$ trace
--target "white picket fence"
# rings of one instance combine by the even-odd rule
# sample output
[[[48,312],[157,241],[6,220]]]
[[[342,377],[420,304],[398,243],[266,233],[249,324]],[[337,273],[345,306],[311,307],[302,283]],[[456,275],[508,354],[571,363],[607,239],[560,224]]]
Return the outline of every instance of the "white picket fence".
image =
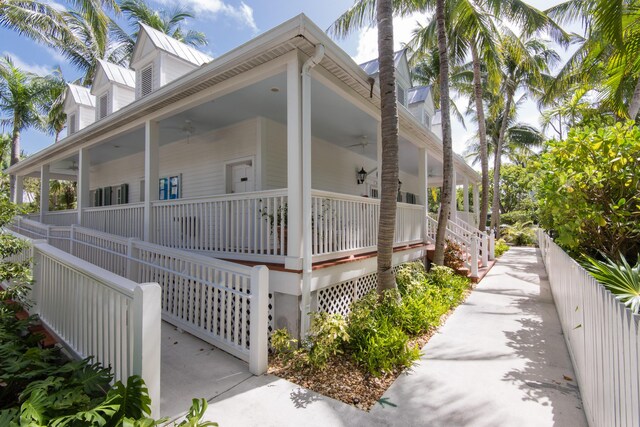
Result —
[[[552,240],[547,234],[540,230],[538,240],[558,313],[576,374],[588,422],[592,426],[640,426],[640,315],[634,315],[628,309],[557,245]]]
[[[16,232],[48,240],[50,244],[103,269],[136,282],[158,282],[162,289],[162,318],[167,321],[241,359],[248,361],[250,371],[258,376],[267,370],[267,355],[269,288],[268,269],[264,266],[251,267],[141,241],[135,238],[125,238],[77,226],[59,227],[39,224],[22,218],[10,226]]]
[[[125,380],[132,375],[140,375],[145,380],[152,402],[152,410],[155,415],[159,414],[160,396],[161,312],[160,308],[161,290],[157,283],[135,283],[73,256],[48,244],[43,240],[32,240],[16,233],[15,235],[28,241],[30,246],[22,255],[14,257],[13,261],[22,261],[31,257],[34,283],[31,294],[33,302],[32,314],[37,314],[44,325],[51,332],[78,358],[94,357],[95,361],[111,367],[115,380]]]

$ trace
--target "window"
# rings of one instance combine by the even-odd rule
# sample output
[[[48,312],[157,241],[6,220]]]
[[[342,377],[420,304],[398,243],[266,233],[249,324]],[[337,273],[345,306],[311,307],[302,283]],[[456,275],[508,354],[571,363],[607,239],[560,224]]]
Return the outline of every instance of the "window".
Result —
[[[98,114],[97,120],[98,119],[99,120],[107,116],[108,114],[109,97],[109,93],[107,91],[106,93],[99,97],[97,114]]]
[[[70,114],[68,118],[68,133],[69,135],[73,134],[77,131],[76,122],[76,114]]]
[[[169,200],[176,199],[180,198],[181,194],[180,188],[181,176],[177,174],[177,176],[164,177],[159,179],[159,200]]]
[[[151,93],[153,89],[153,67],[154,66],[150,65],[140,71],[140,96],[143,97]]]
[[[429,114],[425,110],[424,115],[424,120],[423,122],[426,128],[431,129],[431,118]]]

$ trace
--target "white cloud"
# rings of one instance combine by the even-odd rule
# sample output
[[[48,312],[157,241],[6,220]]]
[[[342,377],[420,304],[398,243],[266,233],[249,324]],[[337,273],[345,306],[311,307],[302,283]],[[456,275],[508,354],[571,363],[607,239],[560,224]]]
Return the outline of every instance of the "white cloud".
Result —
[[[258,30],[253,14],[253,9],[248,5],[242,1],[241,1],[239,6],[230,5],[221,0],[184,0],[184,4],[189,7],[191,7],[196,14],[209,14],[213,16],[220,15],[226,16],[235,20],[244,26],[249,27],[253,32],[257,32]],[[162,3],[173,4],[173,1],[169,0],[162,0]]]
[[[2,57],[10,57],[16,67],[29,72],[42,76],[52,73],[53,69],[51,66],[28,63],[19,57],[14,53],[6,51],[2,51]]]
[[[374,59],[378,57],[377,34],[377,29],[375,26],[361,29],[358,35],[358,43],[357,52],[353,59],[358,63],[362,63]],[[419,21],[424,24],[425,19],[423,14],[416,14],[405,17],[395,17],[393,21],[394,31],[394,50],[398,50],[411,40],[414,29],[418,26],[417,22]]]

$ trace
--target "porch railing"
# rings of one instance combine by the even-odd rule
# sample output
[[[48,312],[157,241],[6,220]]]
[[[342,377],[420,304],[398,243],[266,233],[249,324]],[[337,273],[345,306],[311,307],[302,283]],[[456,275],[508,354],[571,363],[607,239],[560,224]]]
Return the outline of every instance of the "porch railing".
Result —
[[[471,277],[478,277],[479,259],[479,250],[478,237],[474,235],[462,235],[457,233],[451,228],[451,224],[448,224],[446,230],[445,237],[460,246],[462,252],[461,255],[465,265],[470,271]],[[437,232],[438,222],[429,216],[426,217],[427,236],[433,241],[435,241]]]
[[[261,266],[251,267],[141,241],[135,238],[125,238],[77,226],[61,227],[42,225],[35,235],[48,240],[50,244],[67,249],[73,254],[84,261],[135,282],[157,282],[162,290],[161,306],[163,319],[248,362],[251,373],[259,375],[265,372],[267,367],[268,295],[269,280],[267,267]],[[14,222],[10,227],[14,231],[21,234],[25,224],[30,226],[33,221],[21,219]]]
[[[144,229],[144,203],[131,203],[129,204],[86,208],[83,210],[82,225],[84,227],[124,237],[133,237],[142,238]]]
[[[323,191],[312,190],[312,252],[315,260],[376,250],[378,225],[380,210],[380,200]],[[394,244],[398,246],[422,242],[422,206],[403,203],[398,203]]]
[[[59,226],[68,226],[77,223],[78,213],[79,212],[75,209],[71,210],[55,211],[49,211],[45,216],[44,222],[47,224]]]
[[[576,374],[582,400],[589,426],[637,426],[640,419],[640,315],[635,315],[619,300],[566,253],[543,231],[538,230],[538,240],[543,261],[545,265],[557,311]]]
[[[160,397],[160,312],[161,290],[157,283],[138,284],[75,257],[42,241],[27,239],[31,245],[25,252],[31,254],[34,284],[31,295],[34,304],[31,314],[37,314],[45,326],[56,335],[76,357],[81,358],[92,356],[104,366],[110,366],[114,375],[114,380],[124,380],[131,375],[139,375],[143,377],[149,390],[153,405],[152,412],[158,416]],[[26,238],[21,233],[16,236]]]
[[[177,200],[153,202],[153,215],[155,219],[155,243],[163,246],[210,253],[220,257],[232,258],[239,254],[249,254],[266,261],[280,261],[286,254],[286,231],[287,203],[286,190],[266,191]]]

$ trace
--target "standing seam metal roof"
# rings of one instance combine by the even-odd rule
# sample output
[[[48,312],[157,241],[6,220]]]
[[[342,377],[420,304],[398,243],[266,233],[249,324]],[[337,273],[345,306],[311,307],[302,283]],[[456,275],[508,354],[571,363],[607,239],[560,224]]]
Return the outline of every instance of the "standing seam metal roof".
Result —
[[[154,46],[164,51],[188,62],[199,66],[205,63],[211,62],[214,58],[195,49],[161,32],[142,23],[140,23],[140,27],[146,32]]]
[[[76,104],[83,105],[91,107],[95,107],[96,103],[95,98],[91,93],[89,88],[69,83],[67,85],[68,89],[67,93],[71,95],[72,98]]]
[[[133,88],[135,88],[135,71],[120,66],[103,60],[98,60],[98,61],[106,76],[109,81],[113,82]]]

